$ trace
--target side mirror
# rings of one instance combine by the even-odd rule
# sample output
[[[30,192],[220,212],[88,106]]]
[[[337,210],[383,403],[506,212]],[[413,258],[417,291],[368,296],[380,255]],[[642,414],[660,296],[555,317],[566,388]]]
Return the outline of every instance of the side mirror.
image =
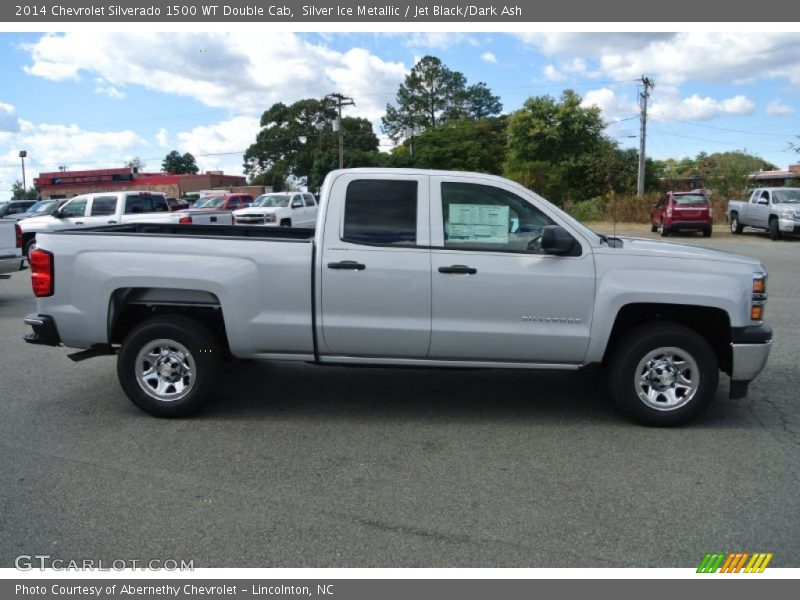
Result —
[[[769,203],[768,199],[760,198],[757,200],[757,204],[762,205],[768,205]]]
[[[52,217],[60,219],[62,216],[60,209],[61,208],[55,208],[51,214]]]
[[[295,201],[291,204],[291,208],[295,209],[297,208],[301,208],[305,205],[301,202],[299,201]]]
[[[565,255],[571,253],[575,246],[575,240],[563,227],[555,225],[548,225],[543,228],[541,242],[541,247],[545,254],[560,255]]]

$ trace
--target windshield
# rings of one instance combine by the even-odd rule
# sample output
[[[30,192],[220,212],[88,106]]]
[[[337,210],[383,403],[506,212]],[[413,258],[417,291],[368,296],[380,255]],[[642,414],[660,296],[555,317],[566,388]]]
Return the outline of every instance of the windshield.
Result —
[[[224,196],[208,196],[210,197],[203,198],[197,201],[193,206],[195,208],[217,208],[223,206],[224,202]]]
[[[690,195],[675,195],[674,200],[676,205],[685,206],[696,206],[709,204],[706,196],[694,194]]]
[[[777,190],[772,190],[773,203],[781,204],[786,203],[793,204],[800,203],[800,188],[787,188],[789,189]]]
[[[49,212],[52,212],[52,210],[55,206],[56,202],[48,201],[39,201],[30,206],[25,212],[32,214],[37,214]]]
[[[262,195],[255,200],[251,206],[256,207],[288,207],[290,197],[287,195]]]

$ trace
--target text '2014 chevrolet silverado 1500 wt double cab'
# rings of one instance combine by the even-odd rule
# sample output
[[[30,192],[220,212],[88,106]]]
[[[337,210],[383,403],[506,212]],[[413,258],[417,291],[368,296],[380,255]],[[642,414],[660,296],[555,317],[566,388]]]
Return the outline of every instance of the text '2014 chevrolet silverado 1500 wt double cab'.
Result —
[[[618,405],[631,417],[650,424],[673,425],[695,417],[715,395],[720,369],[731,377],[731,397],[741,397],[768,360],[772,331],[763,321],[767,274],[759,260],[685,245],[597,235],[523,186],[490,175],[416,170],[354,169],[331,172],[324,182],[316,230],[231,226],[189,226],[134,223],[85,231],[41,234],[31,259],[33,289],[38,298],[38,312],[24,318],[33,328],[27,342],[85,349],[75,359],[116,352],[118,376],[125,393],[139,407],[159,416],[182,416],[198,410],[213,393],[224,360],[231,357],[335,364],[574,370],[596,364]]]

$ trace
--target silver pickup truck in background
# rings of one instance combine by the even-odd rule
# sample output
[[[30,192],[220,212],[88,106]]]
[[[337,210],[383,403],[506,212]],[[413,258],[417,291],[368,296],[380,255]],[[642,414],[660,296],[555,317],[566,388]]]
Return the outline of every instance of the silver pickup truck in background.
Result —
[[[231,212],[225,211],[207,211],[171,212],[164,194],[145,191],[127,191],[123,192],[106,192],[85,194],[71,198],[51,214],[24,219],[20,223],[23,236],[23,254],[28,257],[39,233],[77,229],[133,222],[150,222],[196,224],[232,224]]]
[[[729,201],[726,213],[732,233],[741,234],[745,226],[753,227],[766,230],[773,241],[779,240],[783,234],[795,234],[800,233],[800,188],[777,187],[771,188],[759,188],[753,191],[748,201],[741,201],[733,200]]]
[[[674,425],[692,419],[715,397],[720,369],[731,377],[730,397],[741,397],[767,361],[773,332],[764,322],[767,274],[759,260],[680,244],[598,235],[526,188],[499,177],[480,174],[410,169],[353,169],[330,172],[323,186],[316,230],[246,226],[191,226],[134,223],[89,230],[41,234],[30,260],[38,310],[24,319],[34,330],[25,339],[32,344],[62,345],[85,350],[71,356],[76,360],[116,352],[118,377],[127,396],[142,409],[159,416],[182,416],[198,411],[214,392],[223,361],[230,357],[323,364],[575,370],[593,366],[599,383],[606,381],[617,404],[628,415],[647,424]]]
[[[21,253],[22,241],[22,237],[20,229],[16,222],[12,220],[0,219],[0,279],[4,279],[9,278],[11,273],[21,270],[24,266],[24,259]]]

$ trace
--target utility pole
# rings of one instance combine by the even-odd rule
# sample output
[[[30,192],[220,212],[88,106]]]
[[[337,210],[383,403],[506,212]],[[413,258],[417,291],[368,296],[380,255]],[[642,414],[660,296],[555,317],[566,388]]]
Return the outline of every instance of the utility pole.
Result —
[[[22,150],[18,152],[21,159],[22,169],[22,186],[23,184],[22,190],[23,194],[22,199],[26,199],[27,197],[26,177],[25,172],[25,164],[24,160],[27,155],[27,150]]]
[[[639,102],[641,107],[640,126],[640,145],[638,169],[638,175],[637,196],[644,196],[645,178],[646,137],[647,113],[647,103],[649,96],[649,89],[655,85],[651,79],[642,74],[641,80],[643,85],[643,90],[639,95]]]
[[[343,168],[343,160],[344,144],[342,124],[342,106],[355,106],[355,103],[351,97],[347,97],[339,93],[331,93],[325,97],[332,100],[338,112],[338,116],[337,120],[334,124],[334,131],[338,131],[339,151],[339,169]]]

